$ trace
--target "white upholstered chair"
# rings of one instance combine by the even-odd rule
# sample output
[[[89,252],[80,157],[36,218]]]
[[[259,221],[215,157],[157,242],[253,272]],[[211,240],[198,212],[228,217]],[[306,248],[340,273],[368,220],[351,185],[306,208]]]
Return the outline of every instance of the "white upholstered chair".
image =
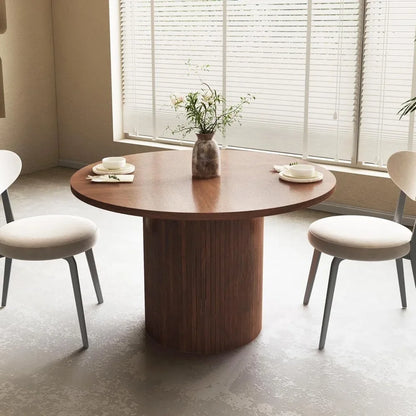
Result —
[[[88,348],[88,340],[83,307],[76,262],[74,256],[85,251],[98,302],[103,303],[102,295],[92,249],[96,241],[98,231],[96,225],[90,220],[76,216],[64,215],[45,215],[26,218],[14,221],[7,189],[19,176],[22,164],[18,155],[10,151],[0,149],[0,189],[7,223],[0,228],[0,257],[5,257],[4,280],[3,279],[2,307],[6,306],[12,259],[25,260],[40,260],[65,259],[69,265],[83,345],[84,348]]]
[[[326,300],[319,344],[320,351],[324,348],[339,265],[342,260],[378,261],[395,259],[396,263],[402,307],[407,308],[403,267],[403,258],[410,259],[416,285],[416,239],[415,226],[412,232],[401,224],[406,197],[416,201],[416,152],[404,151],[393,154],[389,159],[387,166],[389,174],[392,180],[401,190],[393,221],[374,217],[349,215],[334,216],[321,219],[311,224],[308,233],[308,238],[315,250],[313,256],[303,303],[308,305],[320,257],[322,252],[334,257],[331,264]]]

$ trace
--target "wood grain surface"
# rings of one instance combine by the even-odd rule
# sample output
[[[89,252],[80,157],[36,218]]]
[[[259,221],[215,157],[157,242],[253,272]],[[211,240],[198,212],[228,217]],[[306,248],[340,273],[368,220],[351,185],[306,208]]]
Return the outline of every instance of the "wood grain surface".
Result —
[[[235,348],[248,343],[260,333],[262,321],[262,278],[263,256],[263,218],[245,220],[217,221],[185,221],[163,220],[145,218],[144,225],[145,307],[146,331],[163,345],[185,352],[204,354],[217,353]]]
[[[280,180],[277,173],[270,171],[275,164],[284,165],[296,159],[274,154],[247,151],[225,150],[221,151],[222,167],[221,177],[209,179],[192,179],[191,166],[191,152],[181,150],[144,153],[126,156],[128,162],[134,164],[136,169],[133,183],[92,183],[85,178],[92,173],[92,164],[76,172],[71,179],[71,189],[75,196],[84,201],[97,207],[117,212],[151,218],[182,220],[200,220],[243,219],[266,216],[295,210],[313,205],[322,201],[331,195],[334,190],[336,181],[332,173],[319,166],[315,167],[324,174],[323,181],[309,184],[290,183]]]

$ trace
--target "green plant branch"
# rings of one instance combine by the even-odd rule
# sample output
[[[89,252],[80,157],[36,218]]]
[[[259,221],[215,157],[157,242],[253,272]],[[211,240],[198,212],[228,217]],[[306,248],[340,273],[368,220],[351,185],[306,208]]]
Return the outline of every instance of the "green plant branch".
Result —
[[[241,113],[245,104],[248,104],[256,98],[250,94],[240,98],[240,103],[226,107],[226,99],[206,82],[202,82],[200,90],[196,91],[190,92],[184,97],[171,96],[172,104],[176,112],[184,111],[186,123],[177,125],[175,129],[170,129],[172,134],[183,133],[184,136],[192,131],[196,131],[203,134],[215,132],[217,130],[224,132],[226,127],[237,121],[241,123]],[[208,65],[200,67],[207,71]],[[191,66],[188,60],[187,65]],[[219,113],[219,108],[223,109]]]
[[[416,97],[414,97],[406,101],[402,104],[403,106],[398,112],[399,115],[400,113],[400,119],[409,113],[410,113],[416,110]]]

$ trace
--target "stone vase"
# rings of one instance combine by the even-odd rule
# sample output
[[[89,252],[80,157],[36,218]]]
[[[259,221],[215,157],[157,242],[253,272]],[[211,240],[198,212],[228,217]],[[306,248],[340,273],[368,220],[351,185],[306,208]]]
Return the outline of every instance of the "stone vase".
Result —
[[[196,134],[197,138],[193,148],[192,159],[192,176],[195,178],[206,179],[220,176],[221,171],[220,152],[217,142],[213,139],[214,133],[209,133],[205,134]]]

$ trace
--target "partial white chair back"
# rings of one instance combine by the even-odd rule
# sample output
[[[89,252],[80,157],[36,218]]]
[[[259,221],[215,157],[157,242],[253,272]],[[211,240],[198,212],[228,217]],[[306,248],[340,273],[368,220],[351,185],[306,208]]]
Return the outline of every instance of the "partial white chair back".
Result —
[[[388,159],[387,166],[388,172],[393,182],[411,199],[415,201],[416,199],[416,152],[406,151],[402,151],[394,154]]]
[[[7,190],[12,183],[17,179],[21,171],[22,163],[20,157],[16,153],[6,150],[0,150],[0,194]]]

